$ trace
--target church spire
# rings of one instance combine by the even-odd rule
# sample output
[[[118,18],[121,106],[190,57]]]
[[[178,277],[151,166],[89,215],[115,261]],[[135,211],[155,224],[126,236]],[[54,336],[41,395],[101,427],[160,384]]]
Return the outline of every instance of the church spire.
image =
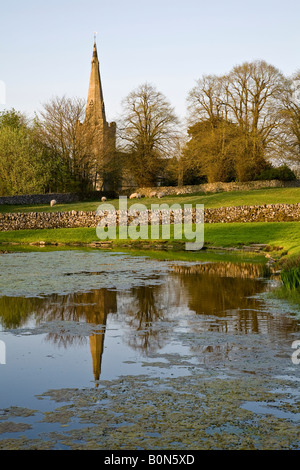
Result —
[[[97,50],[96,39],[96,34],[94,37],[94,43],[92,60],[91,65],[91,70],[89,87],[86,114],[86,119],[93,119],[95,124],[98,125],[104,126],[108,123],[106,121],[104,101],[100,75],[100,70]]]
[[[113,191],[117,180],[115,176],[116,171],[111,169],[112,161],[116,155],[116,122],[107,123],[100,74],[98,55],[97,50],[96,37],[94,37],[94,42],[88,95],[85,118],[82,129],[83,133],[89,140],[89,147],[94,159],[93,185],[96,190],[101,189],[107,191]]]

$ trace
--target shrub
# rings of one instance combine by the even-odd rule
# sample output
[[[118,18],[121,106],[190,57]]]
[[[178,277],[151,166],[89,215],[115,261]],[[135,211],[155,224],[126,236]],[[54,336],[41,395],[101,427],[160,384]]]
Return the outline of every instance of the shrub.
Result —
[[[294,172],[286,165],[283,165],[279,167],[271,167],[264,170],[254,179],[258,180],[272,180],[291,181],[296,180],[296,176]]]

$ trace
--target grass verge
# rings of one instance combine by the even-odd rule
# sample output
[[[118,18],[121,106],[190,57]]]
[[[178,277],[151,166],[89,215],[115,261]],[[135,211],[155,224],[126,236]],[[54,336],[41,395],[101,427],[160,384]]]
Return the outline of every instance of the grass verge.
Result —
[[[300,224],[297,222],[278,222],[270,223],[261,222],[257,223],[206,224],[204,231],[205,247],[232,247],[239,248],[253,244],[265,244],[269,246],[269,250],[281,255],[285,253],[291,256],[300,255]],[[88,245],[94,242],[98,241],[95,228],[70,228],[66,229],[55,229],[25,230],[0,232],[0,243],[28,244],[43,241],[46,243],[54,243],[68,245]],[[157,247],[168,247],[175,250],[184,250],[184,244],[185,240],[177,240],[171,237],[170,240],[120,240],[118,239],[110,241],[112,247],[118,247],[125,246],[139,249],[145,247],[150,249]]]

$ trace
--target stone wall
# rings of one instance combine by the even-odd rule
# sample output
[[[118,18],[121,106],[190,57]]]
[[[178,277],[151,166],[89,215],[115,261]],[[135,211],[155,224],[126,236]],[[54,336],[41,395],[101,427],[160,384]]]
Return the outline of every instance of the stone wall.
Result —
[[[205,223],[228,223],[239,222],[243,223],[254,222],[283,222],[300,221],[300,203],[296,204],[274,204],[254,206],[243,206],[231,207],[211,208],[205,209]]]
[[[60,204],[76,202],[86,200],[99,200],[100,202],[102,196],[106,195],[108,197],[113,198],[117,196],[113,193],[95,191],[87,194],[73,193],[59,193],[37,194],[27,195],[5,196],[0,197],[0,205],[27,205],[46,204],[50,204],[50,200],[55,200]]]
[[[64,228],[87,227],[96,227],[101,218],[97,216],[95,212],[69,211],[67,212],[39,212],[17,213],[8,213],[0,214],[0,231],[31,229],[47,229]]]
[[[0,231],[19,230],[25,229],[64,228],[89,227],[96,227],[99,223],[103,225],[106,223],[112,224],[114,218],[113,214],[109,215],[105,214],[98,215],[93,211],[72,211],[68,212],[52,212],[6,213],[0,214]],[[245,206],[231,207],[211,208],[205,209],[204,217],[205,223],[262,222],[277,222],[300,221],[300,203],[298,204],[281,204],[254,206]],[[151,222],[151,211],[147,210],[140,214],[139,218],[139,222],[143,224],[147,224]],[[159,215],[159,219],[160,223],[174,222],[174,214],[171,214],[170,220],[167,211],[162,211]],[[194,222],[196,214],[196,208],[192,209]],[[129,223],[133,221],[135,217],[131,216],[127,219]],[[116,211],[116,220],[118,225],[119,211]]]
[[[66,203],[75,202],[79,201],[79,197],[77,194],[67,193],[52,193],[50,194],[38,194],[28,195],[6,196],[0,197],[0,205],[25,205],[46,204],[50,204],[50,201],[54,199],[55,200],[60,203]]]
[[[300,180],[288,181],[271,180],[269,181],[260,181],[240,182],[222,183],[224,182],[209,183],[197,185],[179,187],[177,186],[171,187],[133,188],[130,190],[123,191],[122,194],[129,196],[131,192],[136,192],[146,197],[153,195],[159,196],[160,195],[176,195],[202,193],[213,193],[225,191],[227,192],[232,191],[243,191],[267,188],[297,187],[300,187]]]

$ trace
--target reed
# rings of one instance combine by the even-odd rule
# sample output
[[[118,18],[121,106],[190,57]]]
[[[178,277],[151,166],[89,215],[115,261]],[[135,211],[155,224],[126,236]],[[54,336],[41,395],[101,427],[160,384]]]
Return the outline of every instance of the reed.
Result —
[[[281,279],[283,283],[283,284],[288,290],[292,290],[299,289],[300,287],[300,256],[297,256],[286,261],[281,272]]]

